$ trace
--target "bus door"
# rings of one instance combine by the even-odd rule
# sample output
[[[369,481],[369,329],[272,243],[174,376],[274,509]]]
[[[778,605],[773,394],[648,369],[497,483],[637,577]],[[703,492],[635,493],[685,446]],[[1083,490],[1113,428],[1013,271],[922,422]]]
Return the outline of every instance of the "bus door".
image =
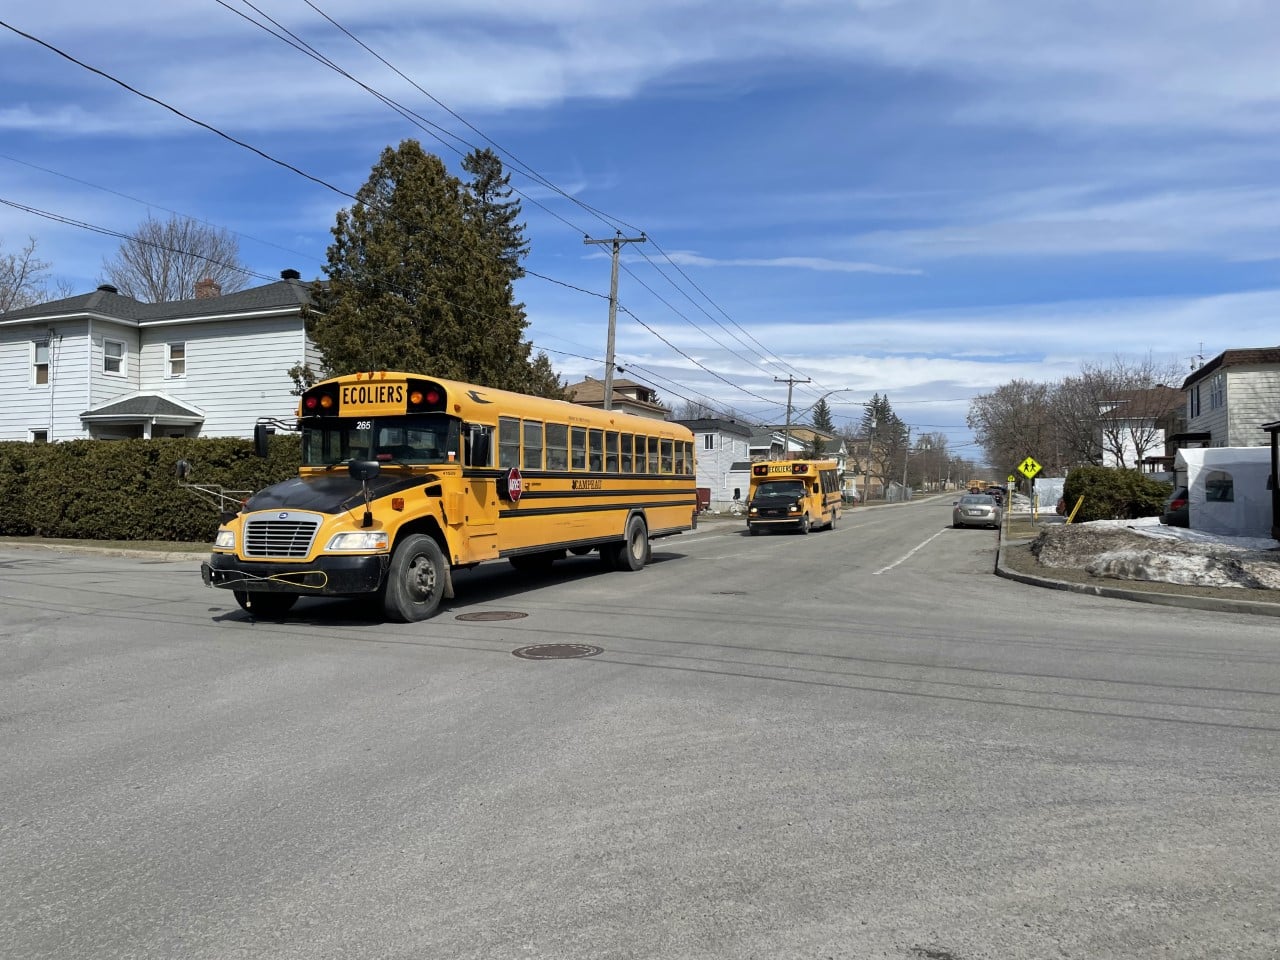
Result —
[[[497,477],[492,474],[494,463],[494,429],[491,425],[469,423],[463,425],[465,480],[462,509],[460,517],[449,516],[449,523],[462,531],[471,560],[495,559],[498,555],[497,523],[499,506]]]

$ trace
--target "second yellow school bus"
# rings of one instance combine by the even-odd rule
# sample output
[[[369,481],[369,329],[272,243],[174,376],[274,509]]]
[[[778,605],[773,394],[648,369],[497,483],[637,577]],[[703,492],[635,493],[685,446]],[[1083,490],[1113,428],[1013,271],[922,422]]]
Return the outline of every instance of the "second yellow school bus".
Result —
[[[841,513],[843,501],[836,461],[788,460],[758,462],[751,465],[747,522],[749,534],[754,535],[765,529],[794,529],[805,535],[814,527],[833,528]]]
[[[597,552],[608,569],[639,570],[648,561],[650,541],[694,528],[697,510],[693,434],[678,424],[410,373],[382,372],[333,378],[314,385],[301,396],[298,425],[302,438],[302,463],[298,477],[258,492],[218,531],[211,558],[201,566],[206,584],[232,590],[241,607],[259,616],[283,616],[301,596],[376,595],[387,618],[405,622],[426,619],[453,593],[452,571],[504,557],[520,570],[543,570],[568,553]]]

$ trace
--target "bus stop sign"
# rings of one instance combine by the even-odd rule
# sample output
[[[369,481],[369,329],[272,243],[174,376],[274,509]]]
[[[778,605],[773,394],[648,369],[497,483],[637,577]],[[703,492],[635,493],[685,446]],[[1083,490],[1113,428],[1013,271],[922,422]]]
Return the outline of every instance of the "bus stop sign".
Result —
[[[517,503],[520,499],[522,495],[522,479],[519,469],[511,466],[506,477],[506,497],[513,503]]]

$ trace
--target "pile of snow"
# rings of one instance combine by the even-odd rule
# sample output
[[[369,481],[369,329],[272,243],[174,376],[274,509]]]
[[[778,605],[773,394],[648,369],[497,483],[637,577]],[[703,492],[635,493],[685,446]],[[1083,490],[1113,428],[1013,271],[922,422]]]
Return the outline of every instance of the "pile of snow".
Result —
[[[1076,568],[1101,577],[1217,587],[1232,587],[1256,589],[1280,589],[1280,544],[1269,538],[1223,536],[1158,524],[1158,517],[1120,521],[1102,521],[1046,527],[1032,548],[1040,563],[1046,566]]]

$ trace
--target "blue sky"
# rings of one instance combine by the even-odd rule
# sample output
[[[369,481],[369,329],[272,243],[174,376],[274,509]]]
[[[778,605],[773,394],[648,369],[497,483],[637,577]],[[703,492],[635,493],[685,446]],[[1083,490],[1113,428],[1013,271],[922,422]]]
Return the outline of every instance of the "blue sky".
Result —
[[[713,401],[760,422],[784,420],[787,376],[812,380],[794,391],[797,412],[827,391],[838,422],[861,416],[860,402],[883,393],[915,431],[945,431],[957,453],[981,458],[964,423],[969,398],[1016,377],[1051,381],[1088,363],[1149,354],[1189,371],[1192,356],[1280,342],[1280,20],[1270,2],[1017,2],[998,0],[788,0],[771,3],[442,0],[428,4],[395,0],[262,0],[255,5],[363,81],[473,143],[481,138],[359,48],[316,13],[321,9],[521,162],[603,217],[518,174],[534,272],[517,289],[530,315],[529,336],[569,381],[602,374],[610,267],[604,250],[581,241],[643,230],[656,242],[625,248],[617,361],[676,407],[685,398]],[[187,122],[3,28],[0,32],[0,197],[126,233],[149,213],[182,212],[238,233],[242,259],[265,276],[290,267],[317,278],[342,197]],[[239,0],[142,0],[126,5],[47,0],[0,14],[1,20],[343,190],[356,191],[384,146],[415,136],[457,171],[459,156],[349,82],[238,16],[262,17]],[[9,252],[34,236],[55,277],[79,293],[92,289],[119,241],[0,205],[0,238]]]

